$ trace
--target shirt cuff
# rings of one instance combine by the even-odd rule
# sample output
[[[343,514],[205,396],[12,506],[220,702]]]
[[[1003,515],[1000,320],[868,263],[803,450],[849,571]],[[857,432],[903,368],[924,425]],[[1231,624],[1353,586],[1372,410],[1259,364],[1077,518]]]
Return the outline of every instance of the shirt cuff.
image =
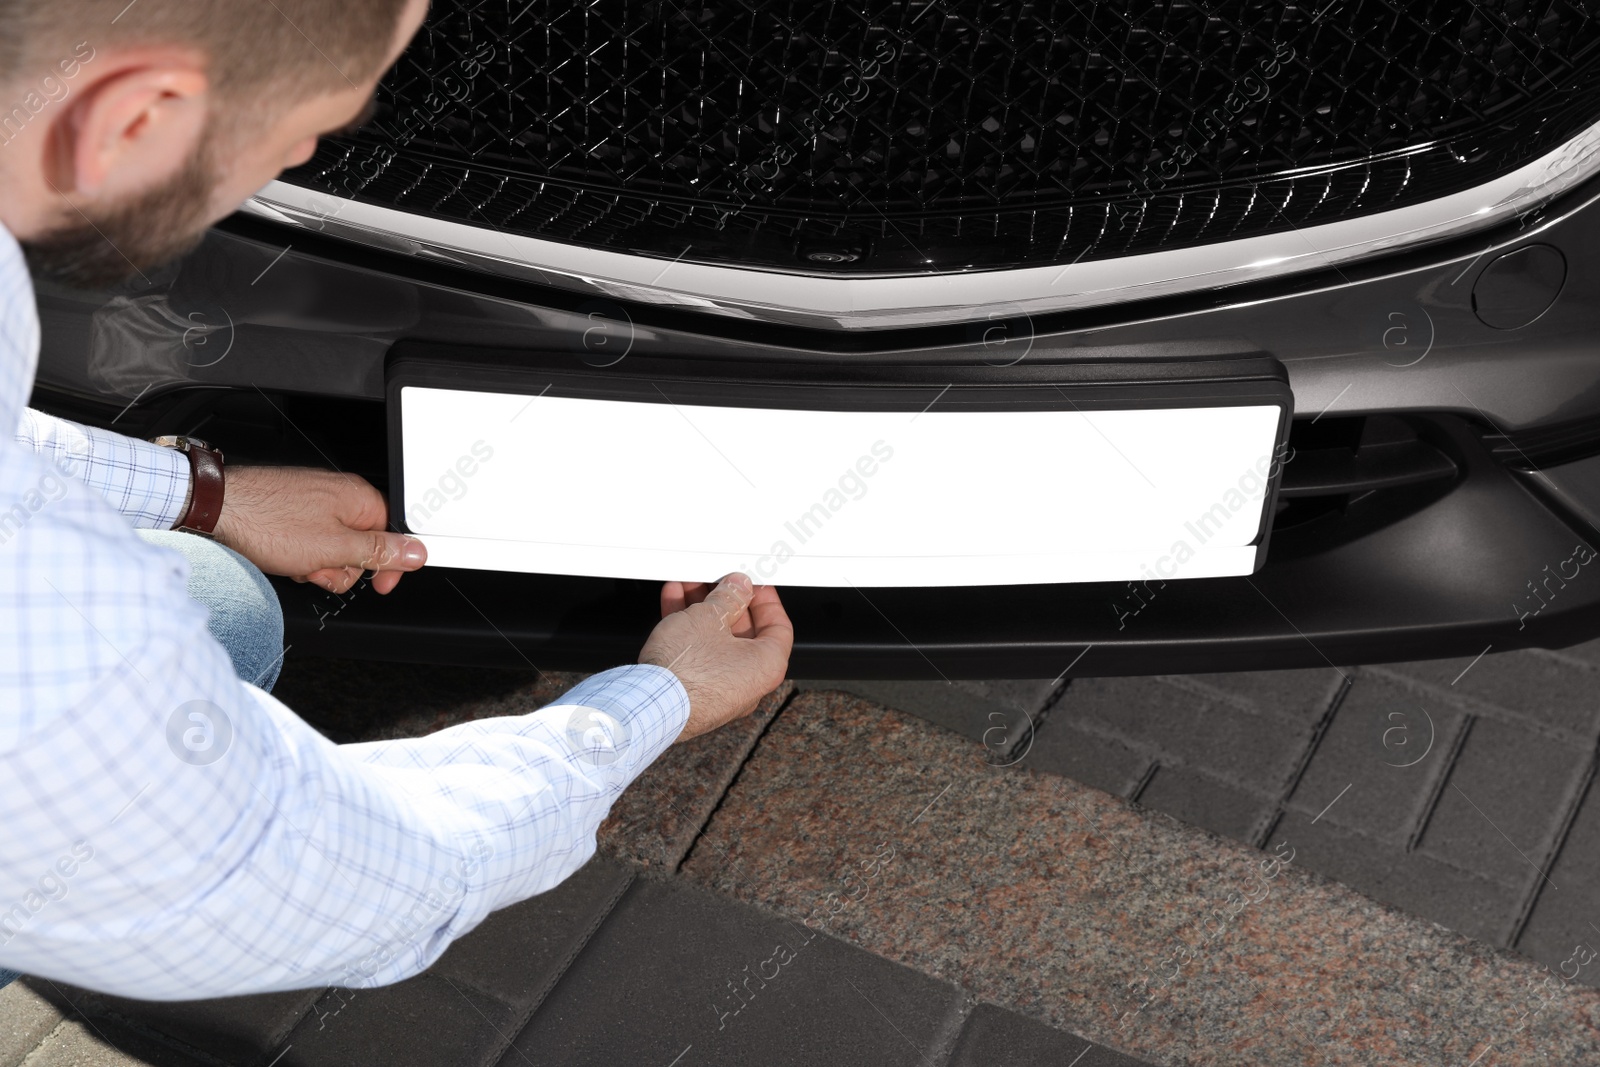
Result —
[[[152,485],[143,502],[132,510],[130,515],[136,527],[170,531],[184,516],[192,481],[192,466],[190,458],[179,450],[136,439],[128,439],[139,457],[138,463],[149,471]]]
[[[96,427],[90,427],[28,408],[23,412],[15,438],[26,449],[42,455],[62,470],[94,489],[116,510],[137,528],[170,530],[183,515],[191,479],[189,458],[180,451]]]
[[[689,698],[679,678],[667,668],[649,664],[630,664],[591,675],[546,708],[574,708],[567,718],[565,732],[581,760],[596,765],[611,764],[624,787],[664,752],[679,737],[689,717]]]

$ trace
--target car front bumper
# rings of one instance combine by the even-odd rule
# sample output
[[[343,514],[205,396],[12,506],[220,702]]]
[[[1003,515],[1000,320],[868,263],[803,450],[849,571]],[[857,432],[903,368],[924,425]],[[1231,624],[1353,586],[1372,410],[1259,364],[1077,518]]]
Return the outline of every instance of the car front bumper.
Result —
[[[1154,673],[1290,667],[1475,654],[1489,647],[1560,646],[1600,635],[1600,582],[1580,556],[1593,550],[1600,489],[1587,458],[1600,452],[1600,187],[1590,181],[1537,212],[1461,239],[1304,274],[1152,300],[1028,315],[1003,306],[963,323],[830,332],[575,293],[236,217],[214,232],[192,257],[138,289],[92,295],[41,289],[46,335],[36,406],[131,433],[198,433],[221,444],[232,462],[285,462],[337,467],[389,486],[385,382],[400,341],[584,359],[602,342],[643,359],[836,366],[842,381],[871,368],[1226,360],[1269,355],[1286,367],[1296,412],[1285,498],[1264,567],[1251,577],[1171,581],[1157,591],[1116,583],[1003,586],[783,590],[797,633],[792,670],[808,676],[934,678]],[[438,569],[412,574],[387,598],[363,590],[341,597],[285,580],[277,582],[296,653],[591,670],[633,658],[657,616],[656,582]],[[1555,279],[1507,255],[1537,244]],[[1406,441],[1368,449],[1378,419]]]

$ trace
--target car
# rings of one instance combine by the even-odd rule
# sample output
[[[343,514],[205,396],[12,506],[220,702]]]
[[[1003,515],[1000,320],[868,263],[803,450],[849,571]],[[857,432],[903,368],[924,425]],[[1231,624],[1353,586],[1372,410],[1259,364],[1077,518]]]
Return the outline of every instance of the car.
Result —
[[[427,25],[380,89],[373,119],[267,187],[183,261],[118,290],[86,293],[40,284],[45,335],[35,405],[139,436],[198,434],[239,462],[302,463],[356,472],[388,492],[394,524],[428,543],[431,563],[384,598],[359,585],[343,597],[275,578],[295,654],[594,670],[632,660],[657,615],[660,580],[710,580],[735,566],[779,586],[794,623],[796,678],[1047,678],[1311,667],[1565,646],[1600,633],[1600,367],[1600,27],[1583,6],[1330,0],[1312,5],[938,4],[925,0],[807,8],[775,3],[504,5],[435,0]]]

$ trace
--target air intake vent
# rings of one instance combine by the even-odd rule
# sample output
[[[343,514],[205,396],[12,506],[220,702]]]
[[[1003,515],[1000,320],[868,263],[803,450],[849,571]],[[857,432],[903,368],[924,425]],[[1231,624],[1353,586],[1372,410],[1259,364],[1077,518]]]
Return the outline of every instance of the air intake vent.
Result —
[[[355,137],[330,140],[290,181],[434,217],[586,246],[688,260],[851,274],[993,268],[1087,261],[1259,235],[1402,206],[1485,182],[1551,150],[1600,117],[1600,25],[1575,2],[1320,0],[1313,4],[1065,3],[644,3],[604,0],[581,4],[435,0],[427,27],[381,90],[378,118]]]

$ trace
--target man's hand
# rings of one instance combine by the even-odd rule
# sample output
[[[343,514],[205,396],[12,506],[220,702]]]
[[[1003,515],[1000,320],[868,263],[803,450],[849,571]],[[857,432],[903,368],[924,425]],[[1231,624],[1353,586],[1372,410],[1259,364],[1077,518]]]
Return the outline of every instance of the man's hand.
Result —
[[[724,577],[713,590],[705,583],[666,582],[661,593],[662,621],[656,625],[641,651],[639,662],[666,667],[680,679],[690,699],[690,718],[677,740],[681,741],[709,731],[752,712],[762,697],[778,687],[786,676],[794,630],[773,586],[752,587],[749,577],[737,572]]]
[[[312,582],[336,594],[346,592],[367,570],[376,572],[371,585],[378,593],[390,593],[404,572],[419,569],[427,559],[422,544],[412,536],[386,531],[388,508],[382,494],[360,476],[310,468],[260,466],[228,467],[223,504],[215,532],[219,540],[256,564],[264,572]]]

